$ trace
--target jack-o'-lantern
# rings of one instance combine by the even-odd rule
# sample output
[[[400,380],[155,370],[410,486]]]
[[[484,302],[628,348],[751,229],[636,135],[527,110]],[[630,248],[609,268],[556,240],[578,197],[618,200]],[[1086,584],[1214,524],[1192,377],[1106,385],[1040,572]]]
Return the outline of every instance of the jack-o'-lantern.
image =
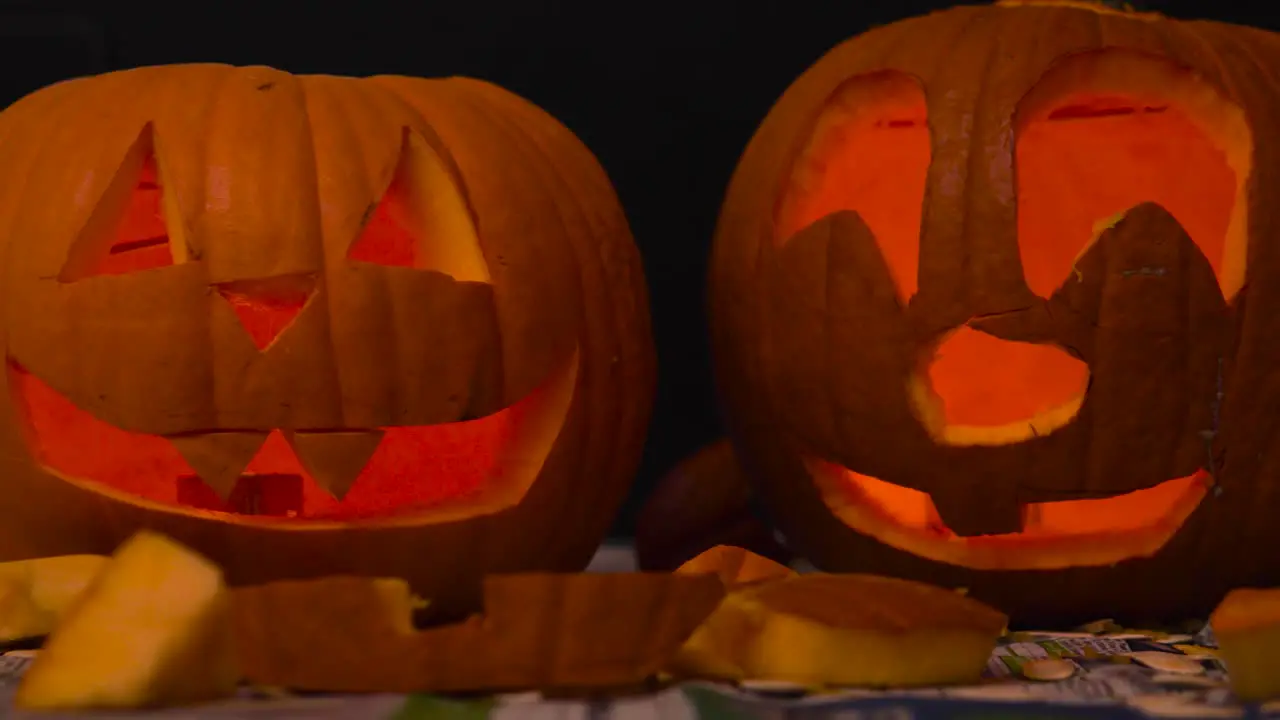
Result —
[[[109,550],[140,526],[159,530],[219,561],[235,584],[330,573],[402,576],[443,612],[470,607],[484,572],[581,569],[593,555],[632,479],[650,410],[654,365],[642,269],[616,196],[599,164],[569,131],[526,100],[474,79],[296,77],[270,68],[193,65],[143,68],[61,83],[28,96],[0,114],[0,332],[7,355],[9,381],[0,384],[0,559]]]
[[[964,587],[1020,618],[1061,621],[1103,616],[1158,619],[1203,616],[1231,585],[1280,582],[1280,454],[1269,451],[1280,415],[1280,285],[1267,277],[1280,263],[1273,184],[1280,169],[1280,39],[1269,32],[1211,22],[1182,22],[1081,0],[1008,0],[956,8],[874,29],[831,50],[785,92],[754,135],[731,182],[713,245],[711,307],[717,379],[740,457],[788,541],[821,568],[894,574]]]

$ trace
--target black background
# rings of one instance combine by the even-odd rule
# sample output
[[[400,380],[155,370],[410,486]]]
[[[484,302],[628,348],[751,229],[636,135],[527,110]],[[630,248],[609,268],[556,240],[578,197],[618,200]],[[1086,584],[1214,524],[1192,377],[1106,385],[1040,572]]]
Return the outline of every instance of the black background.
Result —
[[[867,28],[956,3],[922,0],[686,0],[682,2],[459,0],[356,0],[332,2],[184,3],[155,4],[46,0],[0,0],[0,107],[43,85],[76,76],[143,65],[202,61],[269,65],[295,73],[455,75],[483,77],[527,98],[562,120],[594,151],[615,183],[643,256],[650,288],[660,376],[654,416],[638,483],[614,530],[628,535],[633,514],[658,476],[672,464],[721,432],[711,385],[704,307],[704,276],[714,222],[727,180],[754,127],[791,80],[833,45]],[[1147,0],[1132,4],[1177,17],[1214,19],[1278,29],[1280,8],[1265,0],[1248,3]]]

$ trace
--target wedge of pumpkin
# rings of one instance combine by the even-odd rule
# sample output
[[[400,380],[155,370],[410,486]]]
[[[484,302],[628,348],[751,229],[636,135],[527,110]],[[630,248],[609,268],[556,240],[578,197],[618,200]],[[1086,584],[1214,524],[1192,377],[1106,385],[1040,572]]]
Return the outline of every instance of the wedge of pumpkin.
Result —
[[[47,635],[107,562],[107,557],[98,555],[68,555],[0,563],[0,645]]]
[[[732,591],[683,646],[671,665],[674,674],[730,680],[780,680],[809,687],[840,686],[905,687],[977,682],[1008,619],[1004,614],[971,598],[927,584],[870,575],[805,574],[746,585]]]
[[[143,530],[122,544],[65,614],[21,680],[14,701],[18,708],[47,710],[60,709],[133,708],[194,703],[229,696],[237,689],[239,677],[234,650],[228,594],[219,568],[195,552],[162,535]]]
[[[689,560],[675,570],[676,574],[690,575],[709,574],[716,575],[728,589],[796,576],[796,572],[787,566],[740,547],[725,545],[718,545]]]
[[[1280,698],[1280,618],[1280,588],[1239,588],[1228,592],[1209,618],[1218,644],[1218,654],[1227,668],[1229,680],[1235,695],[1245,702],[1259,702]]]

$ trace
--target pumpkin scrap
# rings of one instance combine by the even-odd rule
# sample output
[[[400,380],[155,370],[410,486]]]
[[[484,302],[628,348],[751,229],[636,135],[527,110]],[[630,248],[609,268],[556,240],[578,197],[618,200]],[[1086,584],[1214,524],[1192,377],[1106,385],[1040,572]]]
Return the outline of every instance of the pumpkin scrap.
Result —
[[[237,589],[234,594],[235,633],[246,678],[253,683],[305,690],[339,692],[444,692],[489,690],[610,688],[640,685],[660,671],[724,596],[724,587],[716,577],[639,573],[610,574],[518,574],[489,576],[484,583],[485,612],[458,623],[415,632],[406,623],[412,611],[406,584],[396,600],[393,580],[340,576],[301,581],[283,581]]]
[[[676,674],[734,680],[777,680],[809,686],[923,686],[977,681],[1008,619],[999,611],[958,593],[922,583],[864,574],[807,574],[734,590],[681,649],[672,667]]]
[[[187,704],[230,696],[237,688],[239,676],[231,641],[227,594],[221,570],[205,558],[162,535],[144,530],[122,544],[57,626],[21,681],[14,699],[16,707],[31,709],[131,708]]]
[[[718,545],[687,561],[673,572],[680,574],[715,574],[729,588],[795,576],[797,573],[789,567],[740,547],[725,545]]]
[[[1280,663],[1280,588],[1263,589],[1239,588],[1228,592],[1209,618],[1218,643],[1218,656],[1227,667],[1232,690],[1239,699],[1246,702],[1261,701],[1280,697],[1280,673],[1275,672]]]
[[[74,600],[82,593],[106,562],[107,557],[96,555],[66,555],[0,563],[0,643],[8,643],[47,635]]]

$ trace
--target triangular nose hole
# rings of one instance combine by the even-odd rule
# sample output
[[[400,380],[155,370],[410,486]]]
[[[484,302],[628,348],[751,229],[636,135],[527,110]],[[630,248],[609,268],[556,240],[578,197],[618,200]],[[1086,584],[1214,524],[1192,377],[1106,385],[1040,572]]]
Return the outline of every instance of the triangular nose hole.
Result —
[[[265,350],[290,326],[309,301],[314,291],[315,279],[312,275],[287,275],[267,278],[220,283],[215,286],[219,293],[229,304],[258,349]]]

